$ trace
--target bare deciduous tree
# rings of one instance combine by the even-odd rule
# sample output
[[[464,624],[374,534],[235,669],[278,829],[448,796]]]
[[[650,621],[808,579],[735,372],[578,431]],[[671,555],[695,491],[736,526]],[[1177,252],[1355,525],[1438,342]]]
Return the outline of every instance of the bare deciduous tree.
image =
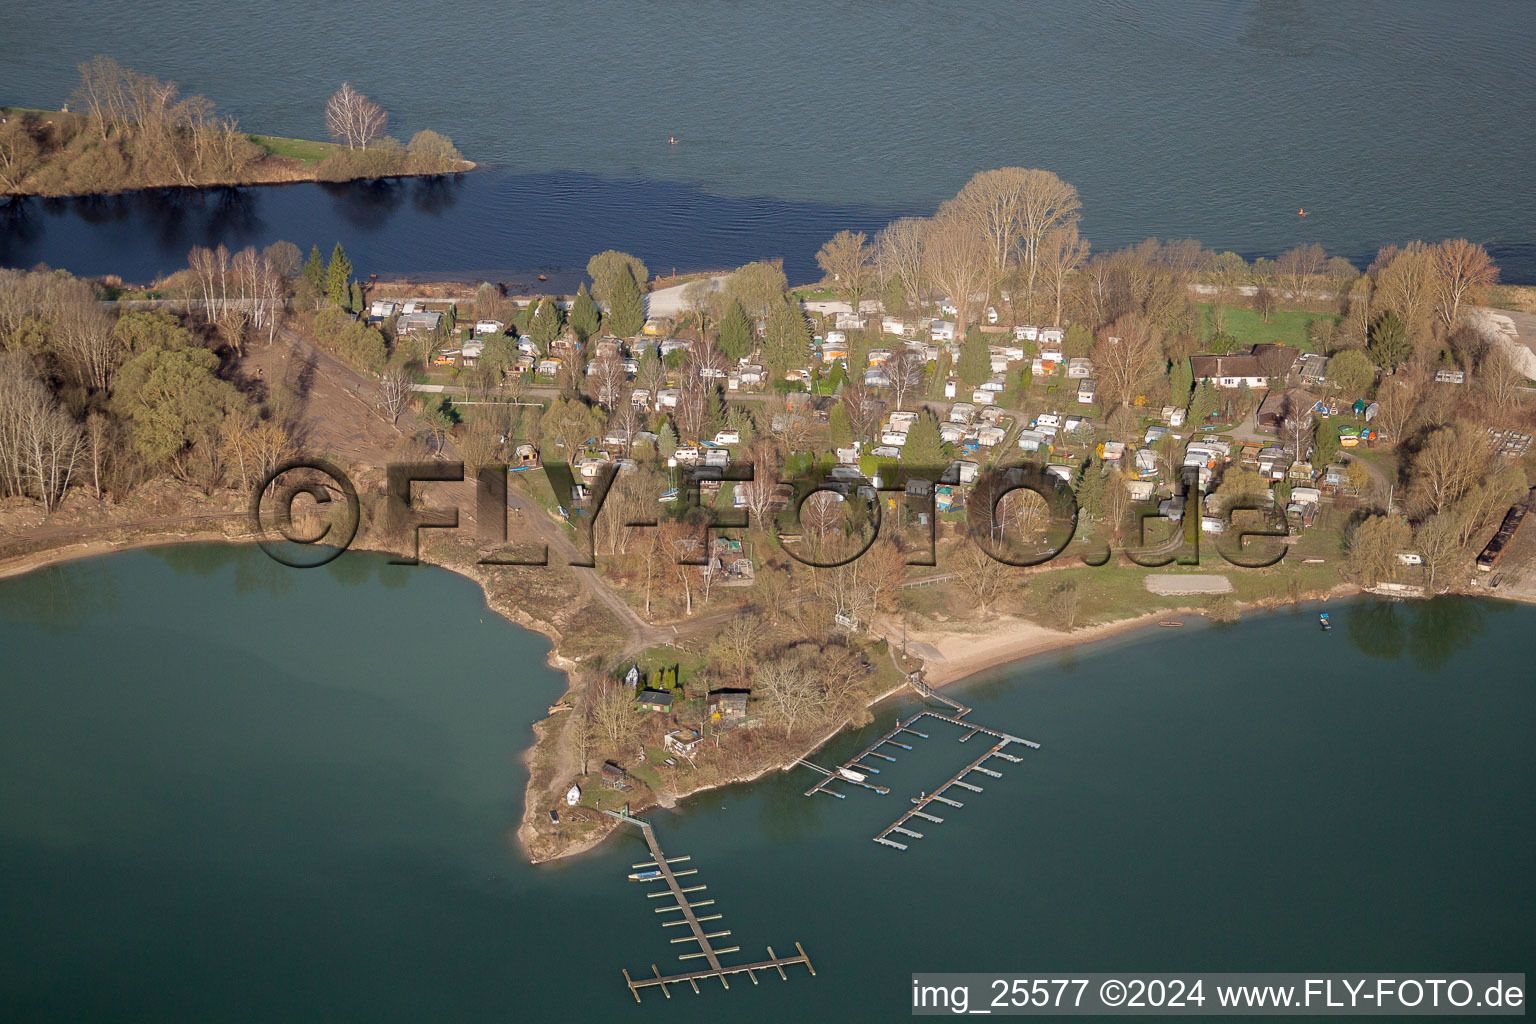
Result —
[[[1375,283],[1372,295],[1373,318],[1388,310],[1395,313],[1407,329],[1410,338],[1417,339],[1427,334],[1435,307],[1437,278],[1434,256],[1424,244],[1416,241],[1400,249],[1392,245],[1381,249],[1373,266]]]
[[[970,321],[971,308],[977,294],[986,291],[992,272],[991,254],[984,237],[968,219],[946,206],[927,225],[924,250],[924,262],[935,283],[947,293],[956,310],[956,343],[963,339]]]
[[[63,290],[69,299],[57,306],[52,315],[51,341],[55,350],[82,385],[97,391],[109,390],[123,356],[122,345],[114,333],[112,323],[97,303],[89,288],[82,282],[71,282]]]
[[[1062,325],[1067,287],[1070,278],[1083,264],[1089,252],[1088,242],[1081,238],[1076,223],[1070,223],[1047,232],[1039,248],[1039,273],[1052,300],[1054,316],[1051,322],[1056,325]]]
[[[832,282],[837,290],[846,296],[854,313],[859,313],[862,297],[869,288],[873,274],[873,253],[867,245],[867,237],[863,232],[840,231],[816,252],[816,263]]]
[[[586,684],[589,712],[598,731],[614,748],[624,748],[630,746],[639,727],[641,713],[636,702],[635,694],[619,682],[611,679],[589,680]]]
[[[0,353],[0,493],[33,497],[41,503],[46,514],[52,514],[62,500],[75,473],[86,457],[86,439],[79,425],[57,403],[26,357],[13,353]]]
[[[1525,402],[1526,378],[1500,341],[1490,345],[1480,360],[1475,380],[1478,392],[1499,417],[1508,417]]]
[[[736,616],[727,621],[715,636],[712,646],[714,656],[739,676],[744,674],[756,659],[760,644],[766,633],[762,620],[755,614],[750,613]]]
[[[1155,393],[1162,368],[1161,332],[1142,316],[1131,314],[1116,320],[1106,331],[1093,350],[1094,372],[1101,401],[1105,409],[1116,405],[1129,406],[1139,395]]]
[[[403,412],[413,395],[411,374],[402,366],[394,365],[385,370],[379,380],[379,402],[381,410],[388,416],[392,425],[397,423],[399,415]]]
[[[842,387],[839,398],[841,404],[854,439],[862,443],[867,442],[880,418],[880,402],[871,388],[860,380],[851,380]]]
[[[682,296],[683,308],[694,321],[701,336],[705,335],[717,288],[717,282],[712,278],[703,278],[689,282],[683,287]]]
[[[1463,430],[1452,425],[1433,430],[1412,460],[1412,495],[1414,503],[1434,515],[1442,514],[1467,492],[1481,477],[1491,454],[1485,433],[1474,430]]]
[[[967,222],[984,242],[988,272],[985,290],[989,295],[1017,263],[1023,225],[1023,192],[1026,172],[1021,168],[1001,168],[976,173],[946,206],[951,212]]]
[[[86,430],[86,441],[91,465],[94,496],[98,501],[103,497],[102,474],[111,455],[110,439],[112,422],[104,413],[94,410],[87,415]]]
[[[751,443],[746,454],[746,461],[753,467],[753,479],[737,484],[738,491],[748,512],[759,529],[765,528],[766,519],[773,506],[780,463],[780,454],[776,446],[768,438],[759,438]]]
[[[284,305],[283,277],[267,254],[258,252],[252,247],[248,247],[235,255],[231,261],[235,302],[241,309],[250,326],[259,332],[265,331],[269,346],[274,339]],[[245,330],[241,329],[237,332],[242,336]]]
[[[588,377],[592,395],[600,406],[613,410],[623,394],[627,379],[627,372],[616,353],[609,351],[602,354],[592,362]]]
[[[904,410],[907,397],[921,389],[926,368],[926,360],[922,355],[910,349],[904,348],[894,351],[885,364],[885,371],[897,410]]]
[[[878,233],[874,242],[877,271],[884,280],[898,280],[906,300],[911,308],[920,308],[925,281],[925,244],[926,220],[908,217],[893,221]]]
[[[1488,289],[1497,281],[1498,270],[1484,247],[1463,238],[1443,241],[1430,249],[1437,280],[1437,293],[1436,310],[1442,322],[1449,327],[1458,324],[1465,305],[1478,303],[1487,295]]]
[[[821,677],[812,655],[795,651],[788,651],[769,658],[760,664],[754,673],[754,692],[769,719],[783,725],[786,737],[792,733],[797,722],[808,719],[818,719],[828,706],[828,694],[821,684]]]
[[[691,344],[685,359],[679,387],[679,400],[674,416],[682,436],[690,439],[697,438],[705,427],[719,412],[719,380],[723,378],[725,360],[709,339],[700,339]]]
[[[337,142],[344,143],[351,149],[364,148],[383,135],[389,115],[376,103],[344,82],[327,102],[325,110],[327,129]]]
[[[1277,261],[1277,281],[1280,289],[1292,303],[1305,303],[1316,288],[1327,263],[1326,253],[1320,244],[1313,243],[1296,247],[1281,254]]]
[[[1006,567],[991,556],[977,543],[964,544],[955,559],[954,570],[958,580],[967,592],[976,600],[980,610],[984,613],[1001,592],[1007,578]]]
[[[1306,459],[1312,447],[1315,429],[1311,410],[1291,409],[1282,422],[1280,429],[1280,436],[1285,450],[1296,463]]]
[[[1382,384],[1377,394],[1378,413],[1377,420],[1389,439],[1395,442],[1401,439],[1418,405],[1420,388],[1419,383],[1407,374],[1398,374]]]

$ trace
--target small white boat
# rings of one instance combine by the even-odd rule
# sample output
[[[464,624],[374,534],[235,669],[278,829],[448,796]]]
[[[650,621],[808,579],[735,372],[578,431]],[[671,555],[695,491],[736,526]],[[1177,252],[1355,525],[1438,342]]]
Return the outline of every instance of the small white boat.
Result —
[[[838,774],[844,779],[855,782],[864,782],[867,777],[865,774],[858,772],[846,767],[839,767]]]
[[[655,879],[662,876],[659,869],[651,869],[646,871],[634,872],[628,876],[630,880],[638,881]]]

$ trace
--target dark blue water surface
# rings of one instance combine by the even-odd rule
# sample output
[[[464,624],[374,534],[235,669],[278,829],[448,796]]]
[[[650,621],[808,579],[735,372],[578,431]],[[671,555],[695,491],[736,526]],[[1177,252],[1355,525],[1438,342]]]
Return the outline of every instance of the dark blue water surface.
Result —
[[[180,264],[191,242],[345,242],[363,270],[490,276],[486,271],[582,265],[591,253],[610,246],[640,252],[653,267],[702,267],[782,255],[792,279],[814,278],[813,251],[840,228],[874,228],[894,212],[931,211],[977,171],[1005,165],[1050,168],[1081,191],[1084,235],[1100,250],[1154,237],[1195,238],[1214,248],[1270,255],[1309,241],[1361,264],[1382,244],[1463,236],[1491,246],[1509,281],[1536,282],[1536,207],[1529,201],[1536,146],[1536,20],[1523,2],[1278,3],[1259,0],[974,2],[958,5],[787,0],[769,5],[680,0],[525,2],[445,0],[433,5],[377,0],[356,23],[311,0],[272,0],[237,6],[193,0],[13,0],[0,6],[0,103],[54,108],[71,98],[77,63],[101,52],[209,98],[253,132],[323,138],[323,101],[344,79],[384,103],[398,139],[427,126],[449,133],[471,159],[498,170],[472,176],[449,206],[442,190],[407,188],[392,208],[375,188],[270,190],[238,203],[221,193],[173,209],[102,221],[102,209],[42,212],[32,203],[0,225],[0,264],[49,264],[139,278]]]
[[[28,199],[0,207],[0,265],[65,267],[79,274],[117,273],[129,280],[144,281],[186,265],[187,250],[194,245],[262,246],[279,238],[327,250],[339,240],[362,273],[408,272],[450,278],[507,280],[583,266],[593,253],[614,247],[640,256],[654,272],[732,267],[756,259],[783,258],[787,275],[798,281],[818,277],[813,254],[832,232],[844,227],[872,232],[908,210],[715,195],[688,184],[615,180],[565,173],[520,174],[491,170],[444,178],[216,189],[173,189],[65,199]]]
[[[575,272],[594,253],[612,247],[640,256],[654,273],[729,268],[757,259],[781,259],[791,283],[820,278],[813,254],[838,229],[874,232],[894,218],[930,210],[721,196],[687,184],[656,181],[617,181],[569,173],[519,174],[499,169],[445,178],[212,189],[167,189],[108,196],[18,200],[0,206],[0,265],[62,267],[83,275],[117,274],[130,281],[145,282],[185,266],[192,245],[263,246],[280,238],[327,251],[338,240],[363,274],[426,276],[445,279],[500,280],[532,288],[538,272],[551,276],[543,288],[575,287]],[[1536,283],[1536,244],[1488,246],[1507,283]],[[1373,248],[1341,253],[1363,269],[1375,254]],[[1247,257],[1276,254],[1231,243]]]

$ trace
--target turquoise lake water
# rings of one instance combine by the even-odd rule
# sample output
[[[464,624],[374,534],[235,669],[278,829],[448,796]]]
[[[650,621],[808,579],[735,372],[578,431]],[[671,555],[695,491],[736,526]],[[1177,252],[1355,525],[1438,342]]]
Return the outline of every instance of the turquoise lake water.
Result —
[[[1332,633],[1318,632],[1313,614],[1281,612],[1226,627],[1150,632],[1000,670],[960,687],[977,720],[1043,743],[902,854],[869,841],[911,795],[954,773],[969,752],[939,727],[880,777],[893,794],[805,798],[806,770],[700,796],[650,815],[669,854],[689,854],[745,956],[804,945],[819,973],[633,1004],[618,972],[682,967],[628,866],[646,858],[638,836],[620,836],[570,864],[527,867],[510,844],[526,779],[517,758],[561,681],[541,664],[547,643],[489,614],[477,587],[458,576],[351,552],[323,570],[286,570],[253,548],[193,546],[124,553],[0,581],[0,1013],[7,1021],[524,1020],[884,1020],[905,1014],[910,973],[920,970],[1529,970],[1536,950],[1536,775],[1529,608],[1465,600],[1336,606]],[[882,704],[871,728],[839,737],[816,759],[828,764],[857,750],[911,701]]]

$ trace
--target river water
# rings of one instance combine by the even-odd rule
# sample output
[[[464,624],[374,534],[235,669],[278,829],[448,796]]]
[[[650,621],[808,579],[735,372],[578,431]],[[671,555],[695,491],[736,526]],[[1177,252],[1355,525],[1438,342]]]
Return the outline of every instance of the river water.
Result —
[[[652,267],[710,267],[747,258],[782,256],[794,279],[816,277],[811,256],[840,227],[870,229],[898,212],[929,212],[976,171],[1007,164],[1051,168],[1082,192],[1085,235],[1100,249],[1151,237],[1186,237],[1253,255],[1314,241],[1361,264],[1383,243],[1465,236],[1490,245],[1510,281],[1536,282],[1536,209],[1529,201],[1531,166],[1536,165],[1536,21],[1518,0],[1472,4],[1194,0],[1178,4],[987,0],[942,8],[910,0],[878,4],[793,0],[767,6],[690,0],[505,4],[491,0],[441,0],[429,12],[404,0],[378,0],[356,24],[338,25],[334,10],[299,0],[230,7],[187,0],[13,0],[0,9],[0,38],[17,41],[0,65],[0,102],[52,108],[70,97],[77,63],[101,52],[208,96],[254,131],[321,138],[323,100],[344,78],[387,105],[394,135],[437,127],[490,170],[474,176],[453,202],[408,190],[392,205],[367,186],[232,201],[216,192],[164,217],[122,215],[115,204],[16,204],[0,228],[0,264],[49,264],[139,278],[180,264],[194,241],[346,243],[364,273],[402,270],[475,275],[583,265],[587,254],[610,245],[643,251]]]
[[[1335,606],[1335,630],[1320,634],[1311,613],[1274,613],[1227,627],[1144,633],[996,671],[960,689],[976,720],[1043,743],[902,854],[868,841],[906,798],[954,772],[970,749],[937,727],[880,777],[894,793],[805,798],[806,771],[703,795],[650,815],[669,854],[688,854],[744,956],[805,945],[819,972],[633,1004],[618,971],[682,966],[628,865],[647,858],[639,837],[622,835],[571,864],[527,867],[510,844],[526,778],[517,758],[561,681],[541,664],[546,642],[490,614],[476,585],[439,569],[393,567],[354,551],[321,570],[288,570],[249,547],[193,546],[140,551],[64,565],[0,583],[0,1014],[6,1021],[497,1020],[885,1020],[904,1015],[912,970],[1528,970],[1536,951],[1536,759],[1529,742],[1536,716],[1528,663],[1536,610],[1473,600]],[[847,757],[907,704],[890,703],[870,729],[837,738],[817,760]]]

